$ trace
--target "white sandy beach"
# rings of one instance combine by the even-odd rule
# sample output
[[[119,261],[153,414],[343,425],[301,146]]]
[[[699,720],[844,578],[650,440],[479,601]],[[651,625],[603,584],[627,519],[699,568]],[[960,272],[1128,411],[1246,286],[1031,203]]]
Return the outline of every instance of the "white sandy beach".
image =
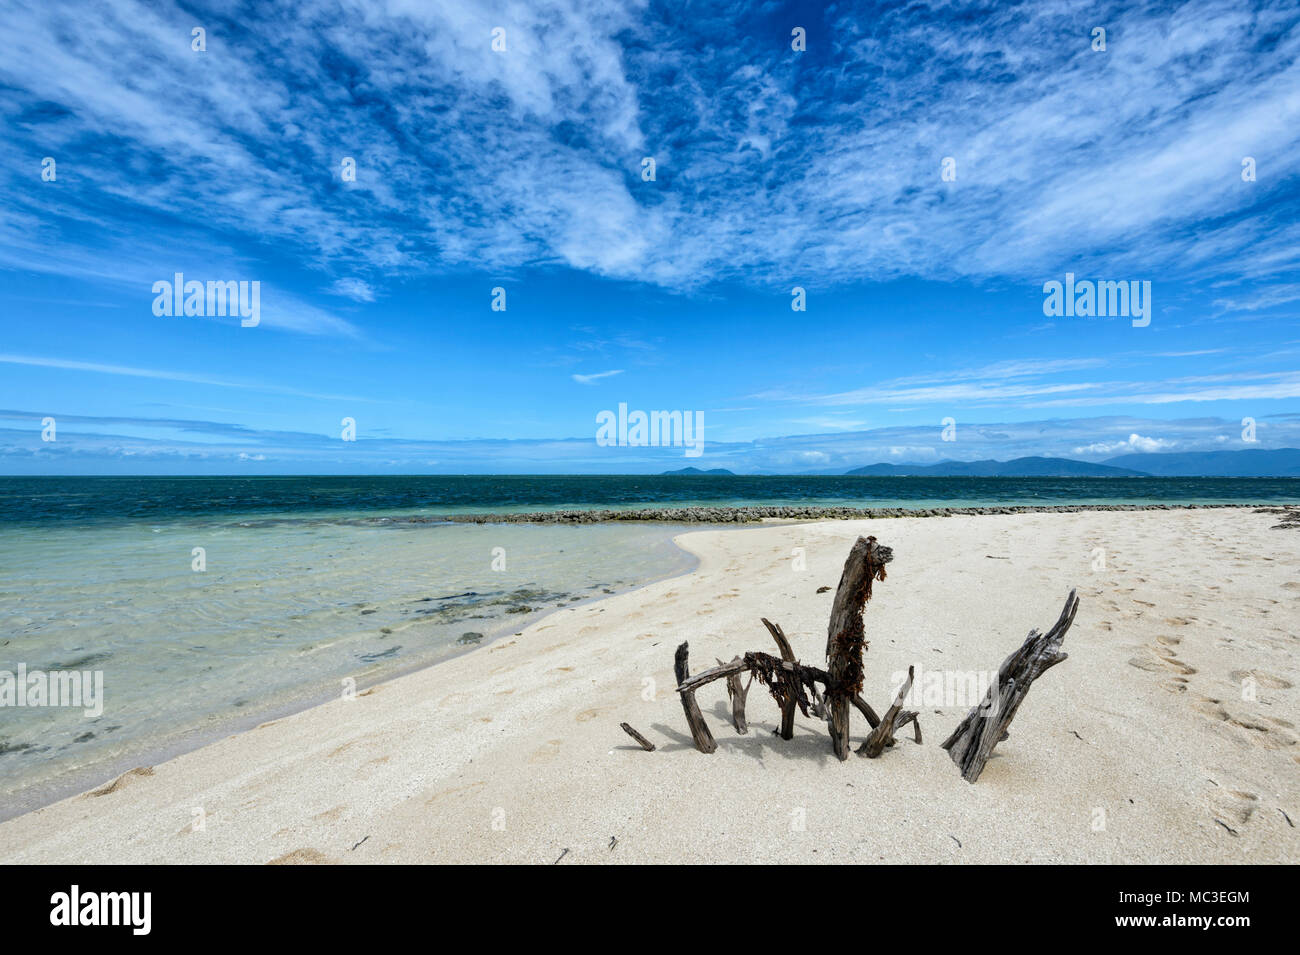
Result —
[[[891,519],[682,532],[679,543],[702,559],[696,572],[588,605],[557,611],[519,635],[381,686],[245,732],[0,825],[0,861],[7,863],[526,862],[906,862],[1300,863],[1300,690],[1300,530],[1270,530],[1279,518],[1242,509]],[[909,727],[880,759],[834,760],[823,723],[800,716],[791,742],[772,735],[779,712],[761,685],[749,691],[749,734],[732,730],[724,685],[705,687],[699,699],[719,746],[711,756],[692,748],[672,676],[673,648],[689,639],[693,672],[746,650],[775,651],[759,617],[782,623],[800,659],[822,666],[828,613],[845,556],[856,537],[870,533],[896,555],[866,610],[866,696],[879,712],[891,702],[890,676],[914,663],[924,670],[992,670],[1034,629],[1052,625],[1071,586],[1082,602],[1064,646],[1070,658],[1037,682],[977,784],[967,784],[940,745],[970,705],[923,707],[924,745],[914,744]],[[625,719],[659,746],[653,754],[639,750],[618,726]],[[806,571],[793,569],[792,548],[806,548]],[[1243,700],[1243,680],[1253,674],[1257,699]],[[1092,569],[1097,547],[1105,549],[1105,570]],[[867,728],[855,712],[855,745]]]

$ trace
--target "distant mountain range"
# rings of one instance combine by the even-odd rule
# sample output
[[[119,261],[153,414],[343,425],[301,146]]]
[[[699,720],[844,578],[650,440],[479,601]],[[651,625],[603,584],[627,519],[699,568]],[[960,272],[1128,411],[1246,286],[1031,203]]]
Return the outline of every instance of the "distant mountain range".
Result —
[[[1107,460],[1107,464],[1119,467],[1132,468],[1155,476],[1300,477],[1300,449],[1285,449],[1171,453],[1144,453],[1124,455]]]
[[[1123,455],[1098,463],[1055,457],[1029,456],[1006,461],[986,460],[967,462],[949,460],[930,465],[879,463],[839,472],[814,472],[875,476],[1092,477],[1300,477],[1300,449],[1288,448],[1272,450],[1255,449],[1228,451],[1173,453],[1139,453]],[[732,471],[721,468],[705,470],[693,467],[662,472],[666,475],[734,475]]]
[[[896,476],[913,475],[947,476],[1052,477],[1134,477],[1157,476],[1196,477],[1300,477],[1300,449],[1251,450],[1174,453],[1138,453],[1119,456],[1097,463],[1050,457],[1024,457],[1002,462],[991,460],[970,462],[946,461],[933,465],[910,465],[876,464],[850,470],[847,474]]]
[[[1147,477],[1145,472],[1127,468],[1051,457],[1023,457],[1007,461],[985,460],[969,462],[946,461],[933,465],[900,465],[881,463],[854,469],[845,473],[852,475],[894,476],[938,476],[1059,477]]]

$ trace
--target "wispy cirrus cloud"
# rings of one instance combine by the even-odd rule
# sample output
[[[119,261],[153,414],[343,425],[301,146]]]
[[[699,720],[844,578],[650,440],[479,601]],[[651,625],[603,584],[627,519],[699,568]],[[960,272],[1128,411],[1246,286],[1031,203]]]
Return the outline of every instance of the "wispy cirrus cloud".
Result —
[[[344,277],[336,280],[328,289],[333,294],[349,298],[355,301],[367,303],[376,301],[376,291],[369,284],[362,280],[350,277]]]
[[[576,373],[571,376],[572,380],[580,384],[592,384],[601,379],[618,375],[623,373],[622,369],[589,374],[578,374]]]
[[[1178,352],[1163,354],[1122,353],[1109,358],[1022,360],[997,362],[979,367],[887,379],[847,391],[827,393],[772,389],[749,396],[755,399],[814,407],[935,406],[950,408],[999,407],[1028,404],[1038,407],[1089,407],[1300,398],[1300,373],[1286,368],[1272,371],[1238,370],[1212,375],[1181,375],[1155,379],[1124,374],[1135,367],[1149,370],[1154,360],[1185,357]],[[1108,370],[1113,378],[1073,378],[1071,373]],[[1197,354],[1226,354],[1230,348],[1205,350]]]
[[[366,401],[370,399],[354,396],[314,393],[276,384],[237,380],[190,372],[129,366],[54,357],[0,353],[0,364],[4,364],[82,372],[104,375],[170,381],[221,388],[228,388],[325,400]]]
[[[760,5],[683,13],[675,4],[542,2],[317,2],[227,10],[128,2],[87,8],[4,4],[11,40],[0,57],[0,110],[13,135],[2,148],[11,208],[0,220],[9,265],[33,268],[52,242],[80,246],[82,257],[116,263],[133,236],[115,224],[124,210],[163,226],[248,236],[284,247],[328,274],[362,269],[355,293],[391,277],[477,268],[499,271],[547,264],[680,289],[728,279],[762,286],[796,277],[810,287],[898,276],[1032,279],[1064,265],[1259,278],[1289,274],[1300,264],[1297,227],[1273,201],[1300,170],[1300,15],[1293,6],[1196,0],[1171,10],[1165,4],[946,6],[941,15],[917,6],[836,12],[811,28],[808,54],[789,50],[789,23]],[[60,157],[60,187],[38,182],[32,156]],[[190,50],[190,30],[199,23],[209,31],[206,53]],[[1093,25],[1109,30],[1105,53],[1088,46]],[[1257,160],[1258,182],[1241,181],[1244,156]],[[956,160],[956,182],[938,178],[943,157]],[[645,155],[657,160],[655,181],[640,177]],[[504,52],[490,49],[494,27],[507,31]],[[341,176],[345,157],[356,162],[355,182]],[[41,241],[22,241],[34,223]]]

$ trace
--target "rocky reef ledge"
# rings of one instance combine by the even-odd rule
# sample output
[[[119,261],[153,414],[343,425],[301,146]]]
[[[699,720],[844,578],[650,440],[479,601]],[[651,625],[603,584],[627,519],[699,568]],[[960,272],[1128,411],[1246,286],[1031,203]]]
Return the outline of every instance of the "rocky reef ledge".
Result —
[[[497,513],[476,513],[410,518],[410,523],[550,523],[581,524],[615,522],[701,523],[706,524],[751,523],[767,520],[811,521],[816,520],[850,520],[910,517],[943,517],[963,515],[1005,515],[1027,513],[1070,513],[1088,511],[1124,511],[1247,508],[1269,513],[1280,513],[1282,508],[1266,509],[1256,502],[1236,504],[1120,504],[906,508],[902,507],[865,508],[824,506],[757,505],[749,506],[699,506],[668,508],[652,507],[620,509],[563,510],[540,512]]]

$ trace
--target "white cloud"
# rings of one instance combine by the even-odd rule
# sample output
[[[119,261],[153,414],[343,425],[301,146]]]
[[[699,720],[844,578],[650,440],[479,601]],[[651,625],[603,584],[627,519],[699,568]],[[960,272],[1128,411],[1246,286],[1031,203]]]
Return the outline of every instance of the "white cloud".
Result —
[[[368,303],[376,301],[376,294],[373,288],[362,280],[350,277],[345,277],[337,280],[330,286],[329,291],[333,294],[349,298],[358,302]]]
[[[603,372],[583,375],[575,373],[571,376],[573,381],[582,384],[592,384],[597,380],[622,374],[623,370],[613,370]]]
[[[1113,442],[1096,442],[1083,447],[1074,448],[1074,454],[1095,455],[1117,455],[1123,453],[1151,453],[1175,447],[1178,442],[1162,439],[1143,436],[1132,432],[1127,440],[1121,440]]]

